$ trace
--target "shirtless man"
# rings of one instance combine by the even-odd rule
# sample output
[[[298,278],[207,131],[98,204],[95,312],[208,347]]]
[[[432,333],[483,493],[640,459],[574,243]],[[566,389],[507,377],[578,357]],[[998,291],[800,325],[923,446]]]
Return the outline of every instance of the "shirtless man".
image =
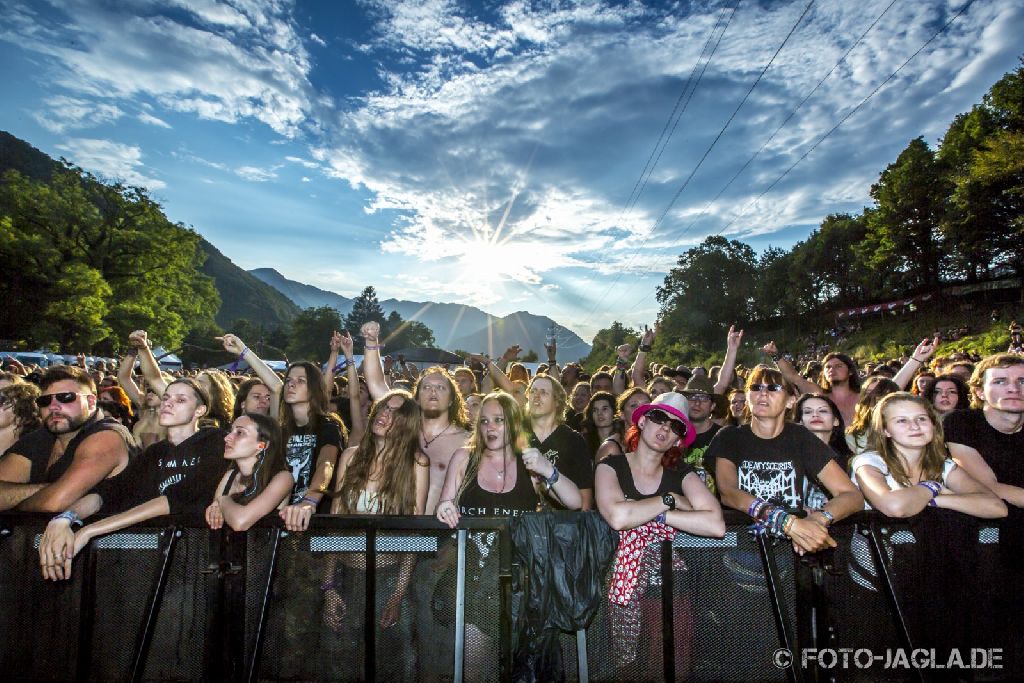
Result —
[[[464,446],[469,437],[466,414],[462,395],[450,373],[439,367],[432,367],[423,371],[416,383],[413,392],[422,411],[422,429],[420,437],[420,449],[430,460],[429,486],[425,514],[433,515],[441,493],[450,460],[455,451]],[[367,322],[360,329],[365,341],[364,372],[371,398],[377,400],[389,391],[380,362],[379,323]]]

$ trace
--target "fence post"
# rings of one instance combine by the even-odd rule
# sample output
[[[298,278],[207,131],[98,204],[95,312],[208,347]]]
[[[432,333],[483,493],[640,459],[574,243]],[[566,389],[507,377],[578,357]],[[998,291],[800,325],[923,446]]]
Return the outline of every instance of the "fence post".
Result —
[[[270,563],[266,582],[263,588],[263,594],[260,611],[255,630],[255,639],[251,661],[249,663],[246,678],[247,683],[255,683],[258,677],[258,669],[269,607],[272,596],[272,587],[277,565],[279,544],[281,536],[281,530],[278,526],[272,529]],[[249,531],[246,537],[248,543],[248,535]]]
[[[159,610],[168,578],[174,548],[178,538],[182,535],[179,526],[170,526],[160,534],[166,536],[164,547],[161,551],[164,557],[152,592],[148,607],[139,636],[131,668],[130,680],[134,683],[142,680],[148,651],[152,638]]]
[[[786,669],[788,679],[792,682],[802,682],[802,677],[796,663],[799,655],[794,650],[794,641],[790,634],[786,624],[785,616],[779,595],[778,578],[778,573],[773,552],[769,546],[766,534],[760,533],[754,534],[760,552],[764,568],[766,585],[776,621],[779,638],[780,646],[793,654],[789,665]]]

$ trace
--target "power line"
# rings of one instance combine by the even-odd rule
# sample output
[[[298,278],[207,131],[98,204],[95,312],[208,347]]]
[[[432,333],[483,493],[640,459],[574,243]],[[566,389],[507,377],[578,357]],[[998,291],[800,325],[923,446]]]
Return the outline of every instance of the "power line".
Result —
[[[825,133],[763,191],[743,208],[739,214],[715,235],[720,235],[744,215],[755,204],[776,186],[800,163],[823,142],[859,110],[929,45],[942,34],[973,4],[974,0],[968,0],[960,10],[955,14],[898,67],[834,125],[830,130]],[[646,295],[638,301],[637,305],[647,300],[650,295]]]
[[[647,237],[643,239],[634,251],[626,265],[622,268],[609,287],[605,294],[617,285],[622,276],[622,271],[628,269],[677,201],[703,163],[731,124],[737,114],[790,39],[816,0],[810,0],[771,58],[763,68],[746,93],[688,176],[672,198],[652,227]],[[588,316],[587,323],[593,318],[597,305]]]
[[[721,42],[734,16],[740,0],[736,0],[730,12],[724,28],[719,35],[695,82],[694,75],[700,65],[703,58],[726,16],[725,11],[721,14],[696,61],[686,82],[663,128],[623,209],[623,215],[629,211],[639,199],[649,180],[677,126]]]

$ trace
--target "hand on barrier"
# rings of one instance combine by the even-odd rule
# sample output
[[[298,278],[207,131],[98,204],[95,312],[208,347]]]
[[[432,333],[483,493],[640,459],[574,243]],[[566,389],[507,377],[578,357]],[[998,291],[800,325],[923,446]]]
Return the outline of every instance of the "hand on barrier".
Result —
[[[453,501],[443,501],[438,505],[436,515],[438,520],[446,524],[453,529],[458,525],[460,515],[457,507]]]
[[[224,520],[222,509],[219,504],[215,501],[205,510],[205,518],[207,523],[211,529],[219,529],[223,526]]]
[[[337,631],[343,626],[346,609],[346,605],[344,601],[337,592],[336,588],[330,587],[324,592],[325,604],[323,611],[323,619],[325,624],[332,630]]]
[[[811,552],[817,552],[824,549],[837,546],[837,542],[829,535],[828,530],[824,525],[810,519],[802,519],[798,518],[793,523],[788,535],[793,543],[794,551],[801,555]]]
[[[289,505],[283,508],[279,514],[284,522],[287,530],[294,532],[307,530],[312,516],[315,510],[313,506],[306,503],[302,503],[294,505]]]
[[[63,580],[70,577],[71,562],[75,552],[75,534],[71,529],[70,521],[63,519],[55,519],[48,524],[41,539],[39,547],[41,571],[44,579],[54,581]]]

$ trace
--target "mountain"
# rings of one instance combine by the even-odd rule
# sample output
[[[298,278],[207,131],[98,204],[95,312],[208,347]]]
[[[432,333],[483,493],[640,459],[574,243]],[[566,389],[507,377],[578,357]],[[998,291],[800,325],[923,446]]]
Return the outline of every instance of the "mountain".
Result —
[[[499,355],[510,345],[519,344],[525,352],[533,349],[543,360],[545,352],[544,345],[550,328],[554,324],[558,348],[558,356],[561,361],[577,360],[589,354],[590,346],[576,334],[546,317],[534,315],[524,311],[498,318],[475,307],[460,304],[425,302],[387,299],[379,302],[386,314],[396,310],[405,320],[418,320],[430,328],[439,346],[446,349],[455,349]],[[271,267],[248,271],[252,276],[273,287],[301,308],[331,306],[344,315],[351,311],[353,300],[335,293],[286,278]]]
[[[22,175],[37,181],[49,181],[53,174],[54,170],[61,167],[60,163],[21,139],[5,131],[0,131],[0,175],[11,169],[19,171]]]
[[[248,271],[249,274],[282,294],[301,309],[327,306],[337,309],[342,315],[346,315],[352,310],[353,300],[329,291],[285,278],[282,274],[272,268],[259,268]]]
[[[226,329],[235,320],[243,318],[268,328],[288,326],[300,310],[299,306],[282,293],[236,265],[205,239],[200,239],[200,248],[208,255],[200,271],[213,278],[222,302],[221,306],[215,317],[217,324]]]

